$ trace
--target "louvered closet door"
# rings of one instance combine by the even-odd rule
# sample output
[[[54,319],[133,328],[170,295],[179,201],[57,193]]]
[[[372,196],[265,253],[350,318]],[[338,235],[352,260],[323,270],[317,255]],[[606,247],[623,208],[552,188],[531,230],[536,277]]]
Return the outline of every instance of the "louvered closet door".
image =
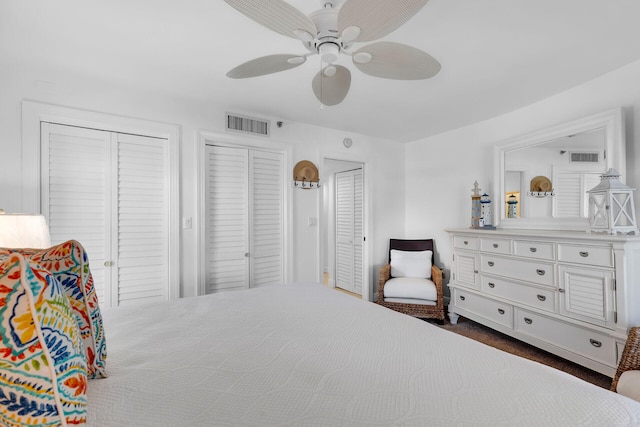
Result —
[[[555,195],[552,200],[553,206],[553,216],[556,218],[565,218],[588,217],[588,196],[586,192],[597,185],[600,181],[600,174],[587,172],[558,171],[554,173],[554,189]]]
[[[354,293],[362,294],[363,270],[363,245],[363,180],[362,169],[353,171],[341,172],[335,175],[336,195],[336,286]]]
[[[81,243],[89,256],[90,266],[100,304],[108,304],[111,297],[110,287],[104,285],[111,282],[111,268],[105,268],[104,263],[111,258],[111,206],[109,174],[111,167],[111,133],[102,131],[45,123],[41,123],[42,145],[41,177],[42,185],[42,210],[48,220],[52,243],[55,244],[74,239]]]
[[[117,305],[130,305],[141,301],[150,302],[168,299],[168,208],[167,188],[168,184],[167,163],[168,140],[152,138],[118,133],[117,166],[117,250],[112,253],[112,259],[117,260],[114,267],[117,271]]]
[[[282,154],[257,151],[249,151],[250,192],[250,222],[251,226],[250,235],[251,248],[250,253],[250,278],[251,286],[257,286],[283,282],[283,228],[284,209],[283,186],[283,158]]]
[[[206,146],[206,219],[205,223],[206,243],[206,269],[205,292],[209,293],[226,290],[252,287],[283,281],[283,220],[284,216],[283,195],[283,155],[241,148]]]
[[[363,176],[362,169],[354,171],[354,251],[354,292],[358,294],[362,295],[363,279],[363,253],[364,231],[364,219],[363,208],[364,210]]]
[[[206,236],[206,293],[248,287],[249,279],[249,260],[248,171],[248,150],[214,146],[206,146],[206,180],[205,184],[206,212],[205,232]]]
[[[168,299],[169,286],[168,279],[168,219],[169,199],[167,190],[168,164],[168,141],[164,139],[128,135],[61,125],[42,123],[42,208],[49,221],[53,244],[72,239],[79,241],[87,251],[98,297],[103,306],[133,305]]]

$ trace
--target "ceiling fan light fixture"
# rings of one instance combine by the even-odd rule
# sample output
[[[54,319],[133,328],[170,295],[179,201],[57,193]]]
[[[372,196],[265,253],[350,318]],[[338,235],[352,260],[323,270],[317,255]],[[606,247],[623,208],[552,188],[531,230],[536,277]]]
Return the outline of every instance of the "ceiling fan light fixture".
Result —
[[[357,26],[350,26],[345,28],[342,32],[342,40],[345,42],[350,42],[355,40],[359,36],[361,32],[361,28]]]
[[[318,52],[320,55],[323,62],[330,64],[332,64],[337,61],[340,50],[339,46],[335,43],[331,42],[327,42],[322,44],[318,47]]]
[[[370,53],[366,52],[358,52],[353,55],[353,61],[359,64],[365,64],[370,62],[373,58],[373,57]]]
[[[287,62],[292,65],[299,65],[305,62],[306,61],[306,57],[302,56],[298,56],[294,57],[287,59]]]
[[[300,29],[299,29],[294,30],[295,37],[304,42],[310,42],[315,38],[312,34],[305,30]]]
[[[331,65],[328,65],[330,66],[325,67],[323,71],[324,76],[327,77],[333,77],[336,73],[337,72],[337,68],[335,66]]]

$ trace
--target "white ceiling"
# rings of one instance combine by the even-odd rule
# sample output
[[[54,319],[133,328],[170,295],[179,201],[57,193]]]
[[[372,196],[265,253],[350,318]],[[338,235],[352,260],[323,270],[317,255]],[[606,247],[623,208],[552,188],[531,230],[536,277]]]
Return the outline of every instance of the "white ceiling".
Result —
[[[316,55],[300,67],[277,74],[236,81],[224,76],[229,69],[255,57],[280,53],[307,53],[298,40],[269,31],[219,0],[0,0],[0,54],[4,64],[35,69],[39,80],[52,81],[62,73],[118,82],[178,98],[220,103],[230,111],[276,117],[401,141],[410,141],[497,116],[540,100],[640,59],[640,0],[432,0],[401,28],[382,39],[408,44],[433,55],[442,65],[442,71],[432,79],[417,81],[384,80],[363,74],[344,58],[339,62],[352,70],[352,87],[342,105],[321,108],[311,89],[311,81],[321,65]],[[321,0],[286,0],[307,14],[320,8]]]

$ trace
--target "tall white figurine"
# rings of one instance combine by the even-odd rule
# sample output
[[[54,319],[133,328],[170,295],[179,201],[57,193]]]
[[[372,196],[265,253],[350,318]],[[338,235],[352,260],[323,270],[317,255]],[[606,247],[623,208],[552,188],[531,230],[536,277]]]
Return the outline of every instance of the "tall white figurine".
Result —
[[[485,192],[481,197],[481,226],[484,228],[494,228],[492,222],[492,202],[489,195]]]

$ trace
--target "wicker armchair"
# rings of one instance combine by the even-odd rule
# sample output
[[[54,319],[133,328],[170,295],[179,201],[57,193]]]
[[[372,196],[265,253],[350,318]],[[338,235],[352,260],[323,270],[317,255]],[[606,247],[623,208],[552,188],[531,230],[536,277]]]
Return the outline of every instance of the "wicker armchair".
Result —
[[[627,340],[615,375],[612,381],[610,390],[616,392],[620,377],[624,372],[632,370],[640,370],[640,327],[631,327],[629,331]]]
[[[436,296],[435,301],[425,304],[405,302],[395,302],[385,301],[385,285],[391,278],[391,264],[389,263],[382,267],[379,272],[378,281],[378,304],[393,310],[416,317],[436,319],[443,323],[445,318],[443,287],[443,274],[442,270],[433,264],[434,257],[432,253],[431,265],[431,281],[435,286]],[[422,251],[429,250],[435,253],[434,248],[434,243],[432,239],[420,240],[410,240],[390,239],[390,254],[389,258],[391,261],[391,250],[395,249],[403,251]]]

